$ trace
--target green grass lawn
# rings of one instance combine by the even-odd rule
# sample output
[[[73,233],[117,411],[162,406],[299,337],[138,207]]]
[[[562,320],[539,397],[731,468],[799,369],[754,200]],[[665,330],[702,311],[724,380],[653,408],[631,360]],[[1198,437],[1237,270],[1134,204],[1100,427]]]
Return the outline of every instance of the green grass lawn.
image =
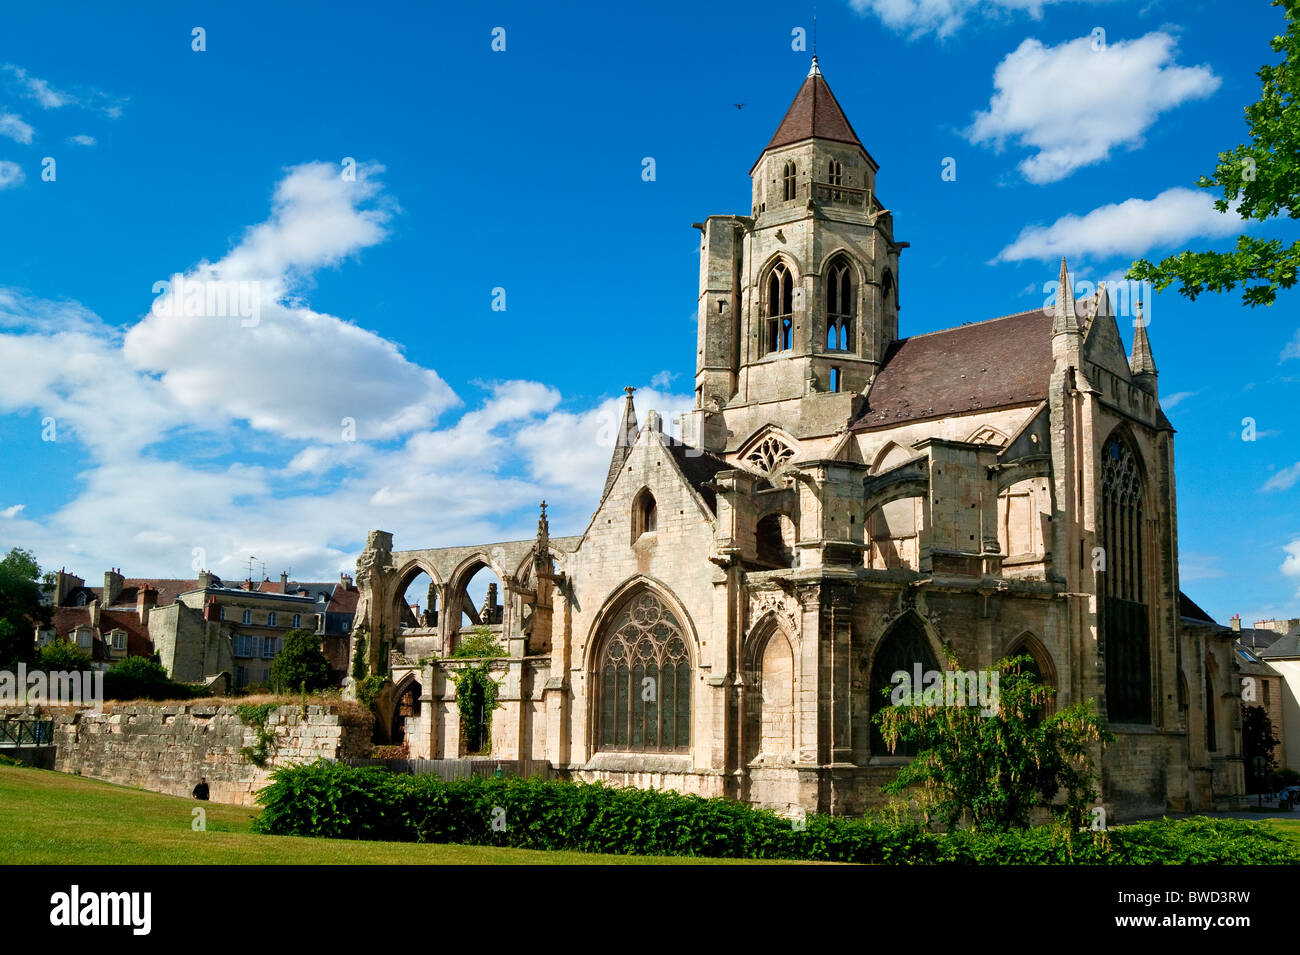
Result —
[[[425,845],[262,835],[251,832],[252,809],[184,799],[43,770],[0,766],[0,864],[625,864],[745,863],[749,860],[728,860],[623,856],[455,845]],[[192,831],[192,809],[201,805],[206,809],[207,832]]]

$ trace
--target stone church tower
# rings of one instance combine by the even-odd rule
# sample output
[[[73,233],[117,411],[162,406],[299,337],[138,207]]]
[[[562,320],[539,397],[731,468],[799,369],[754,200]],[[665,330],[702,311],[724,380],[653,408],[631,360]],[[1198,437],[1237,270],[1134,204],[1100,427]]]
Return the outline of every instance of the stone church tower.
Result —
[[[674,441],[653,410],[639,423],[630,388],[606,481],[591,521],[577,537],[551,537],[544,509],[535,540],[400,552],[387,532],[373,531],[358,566],[358,631],[374,667],[390,669],[395,686],[382,703],[384,729],[407,742],[414,757],[447,758],[479,754],[548,762],[559,775],[725,796],[771,807],[853,814],[882,802],[880,788],[911,755],[887,749],[874,722],[895,671],[936,670],[951,653],[969,671],[1024,653],[1056,692],[1055,707],[1091,699],[1117,738],[1100,757],[1102,800],[1114,819],[1140,813],[1237,805],[1243,792],[1237,680],[1230,636],[1179,590],[1172,426],[1161,409],[1152,347],[1140,317],[1126,353],[1109,289],[1077,302],[1063,261],[1055,306],[900,338],[899,243],[877,190],[877,167],[814,61],[793,102],[752,169],[750,214],[710,216],[702,225],[695,404]],[[493,663],[502,708],[467,731],[455,687],[453,652],[470,628],[486,629],[508,655]],[[502,604],[475,608],[466,586],[485,567],[499,577]],[[428,607],[418,619],[402,596],[419,573],[429,575]]]

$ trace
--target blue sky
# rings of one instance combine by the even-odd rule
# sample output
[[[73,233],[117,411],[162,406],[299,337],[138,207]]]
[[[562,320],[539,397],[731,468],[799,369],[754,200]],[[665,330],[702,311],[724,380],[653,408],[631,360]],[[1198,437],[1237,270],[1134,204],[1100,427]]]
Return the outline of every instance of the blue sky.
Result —
[[[132,576],[187,576],[198,562],[227,577],[241,577],[249,557],[304,579],[351,568],[368,528],[393,530],[399,549],[531,536],[539,498],[552,501],[553,533],[581,533],[598,494],[622,386],[638,386],[638,407],[672,414],[690,401],[699,241],[691,222],[749,209],[749,171],[809,69],[794,30],[812,31],[811,13],[783,3],[635,6],[503,4],[465,10],[411,5],[141,4],[128,12],[95,4],[10,5],[0,47],[0,547],[29,546],[46,568],[65,566],[93,580],[112,565]],[[1242,116],[1283,15],[1268,4],[864,0],[819,6],[818,53],[827,80],[881,170],[877,188],[908,248],[899,275],[903,335],[1036,307],[1066,254],[1077,281],[1117,278],[1134,257],[1230,243],[1238,223],[1213,214],[1192,183],[1247,132]],[[1245,309],[1235,295],[1187,302],[1171,291],[1146,304],[1163,398],[1176,429],[1182,586],[1218,618],[1300,615],[1300,455],[1295,407],[1300,376],[1300,290],[1267,309]],[[207,277],[250,296],[258,314],[189,318],[155,284]],[[1255,235],[1294,237],[1290,222],[1251,226]],[[1256,420],[1256,441],[1241,439],[1245,417]],[[945,158],[955,159],[956,181],[941,178]]]

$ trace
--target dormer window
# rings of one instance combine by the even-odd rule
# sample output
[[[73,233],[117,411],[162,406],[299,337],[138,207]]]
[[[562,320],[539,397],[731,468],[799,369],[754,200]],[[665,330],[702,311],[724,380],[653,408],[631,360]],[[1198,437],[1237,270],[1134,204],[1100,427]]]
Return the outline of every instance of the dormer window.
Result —
[[[783,186],[783,197],[786,202],[794,199],[796,195],[796,164],[792,161],[784,162],[782,178]]]
[[[793,348],[793,277],[788,267],[782,262],[777,262],[773,267],[768,279],[767,288],[766,315],[764,333],[764,352],[784,351]]]

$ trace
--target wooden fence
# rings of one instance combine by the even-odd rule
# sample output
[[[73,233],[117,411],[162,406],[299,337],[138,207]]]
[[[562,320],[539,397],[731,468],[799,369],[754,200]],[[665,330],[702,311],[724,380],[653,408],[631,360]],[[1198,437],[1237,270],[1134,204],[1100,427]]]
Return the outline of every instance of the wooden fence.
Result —
[[[548,760],[517,760],[482,758],[440,759],[415,759],[401,758],[387,759],[353,758],[345,760],[347,765],[357,767],[380,767],[396,773],[423,775],[435,775],[445,781],[477,777],[514,776],[525,778],[538,777],[545,779],[554,778],[553,768]]]

